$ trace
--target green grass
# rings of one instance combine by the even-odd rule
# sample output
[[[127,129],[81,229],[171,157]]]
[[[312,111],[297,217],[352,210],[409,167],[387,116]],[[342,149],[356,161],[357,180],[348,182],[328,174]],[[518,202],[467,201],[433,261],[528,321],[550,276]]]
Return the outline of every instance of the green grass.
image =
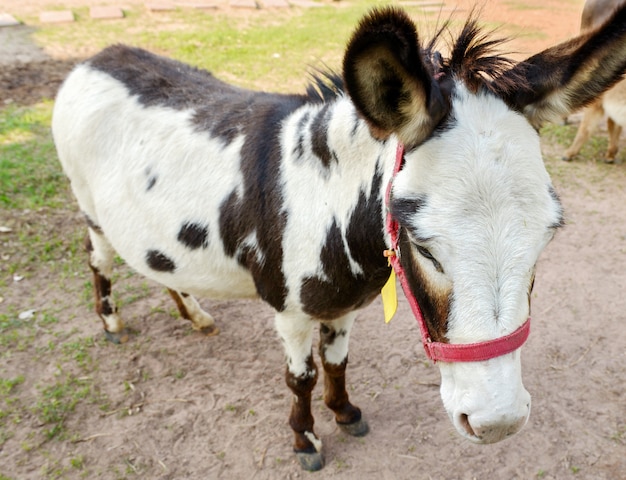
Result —
[[[50,131],[50,124],[52,108],[52,102],[44,102],[30,107],[22,107],[10,106],[0,111],[0,207],[19,209],[35,209],[43,206],[56,207],[63,203],[67,197],[66,192],[67,183],[58,164]]]
[[[95,340],[91,337],[85,337],[73,341],[67,342],[62,345],[61,349],[66,359],[72,359],[76,362],[78,366],[87,371],[92,365],[92,360],[89,354],[89,350],[95,346]]]
[[[22,384],[24,381],[24,376],[20,375],[12,379],[4,379],[0,378],[0,395],[4,397],[5,396],[9,395],[16,386]]]
[[[548,124],[541,129],[541,135],[543,139],[551,142],[556,143],[565,148],[570,146],[575,138],[578,125],[570,125]],[[595,132],[584,145],[581,150],[579,157],[597,159],[603,159],[608,146],[608,140],[607,135],[600,135]]]
[[[19,320],[17,312],[13,309],[9,309],[9,313],[0,314],[0,359],[11,354],[11,351],[23,351],[29,348],[30,342],[32,341],[34,334],[31,327],[32,322],[28,320]],[[0,390],[0,401],[4,395]]]
[[[67,438],[67,431],[65,427],[65,422],[67,418],[75,409],[79,402],[84,401],[95,403],[102,401],[90,378],[62,374],[63,378],[41,388],[39,398],[32,411],[38,418],[44,427],[43,431],[46,439],[51,440],[58,437],[62,440]]]
[[[149,49],[211,71],[225,80],[244,86],[281,92],[299,90],[305,85],[308,67],[326,65],[339,69],[344,46],[360,17],[372,7],[389,3],[377,0],[364,0],[339,7],[327,5],[319,8],[303,9],[294,8],[282,11],[264,10],[233,15],[223,11],[205,11],[181,8],[156,15],[146,15],[143,9],[125,10],[125,20],[105,22],[91,20],[86,9],[75,8],[76,23],[62,25],[41,25],[34,39],[52,49],[82,56],[94,53],[110,44],[124,43]],[[413,9],[424,28],[431,17],[434,25],[437,16]]]
[[[24,383],[25,379],[24,375],[19,375],[13,378],[0,378],[0,450],[3,444],[13,436],[13,426],[19,423],[19,401],[16,395],[16,387]]]
[[[605,154],[608,143],[606,135],[593,134],[584,145],[579,154],[570,162],[565,162],[561,159],[567,147],[571,145],[575,137],[578,125],[566,125],[548,124],[542,128],[540,132],[544,145],[550,145],[552,151],[544,155],[547,170],[555,182],[572,186],[575,185],[585,190],[584,184],[588,182],[595,184],[603,182],[606,178],[615,175],[615,166],[604,163]]]
[[[27,380],[23,374],[12,378],[0,379],[0,445],[13,435],[13,429],[18,428],[21,418],[31,413],[35,415],[41,424],[44,440],[61,439],[67,438],[65,422],[79,403],[84,402],[96,404],[106,404],[106,400],[95,385],[91,376],[84,375],[79,376],[72,372],[77,368],[91,375],[95,370],[90,352],[95,345],[93,338],[87,337],[73,340],[62,344],[60,349],[61,355],[57,355],[55,347],[44,352],[40,350],[35,354],[43,363],[58,362],[54,378],[39,385],[37,398],[33,399],[30,406],[16,400],[16,389]],[[35,326],[21,328],[23,330],[34,330]]]
[[[8,313],[0,314],[0,356],[22,358],[26,355],[39,365],[56,365],[55,372],[50,378],[43,377],[38,380],[31,378],[32,373],[23,373],[0,377],[0,447],[15,435],[20,428],[23,419],[34,415],[38,420],[40,428],[33,431],[29,441],[22,446],[28,450],[54,439],[64,440],[70,437],[66,424],[67,419],[71,416],[79,404],[86,403],[103,406],[108,404],[107,400],[100,392],[93,379],[93,375],[98,370],[92,359],[92,351],[97,345],[93,337],[76,335],[76,331],[66,331],[62,328],[56,332],[48,329],[57,326],[58,322],[57,314],[50,310],[39,311],[33,319],[20,320],[15,310],[11,308]],[[37,392],[34,397],[29,393],[34,383]],[[43,335],[50,339],[45,348],[44,343]]]
[[[63,432],[63,424],[68,413],[74,410],[76,404],[79,398],[85,395],[83,387],[76,393],[69,391],[76,386],[73,381],[64,383],[56,383],[42,389],[40,399],[32,410],[46,427],[44,431],[47,438],[51,439],[59,435]]]
[[[566,147],[570,145],[574,139],[576,132],[576,127],[572,125],[562,125],[550,123],[541,128],[540,134],[542,138],[547,139],[551,142],[557,143],[562,146]]]

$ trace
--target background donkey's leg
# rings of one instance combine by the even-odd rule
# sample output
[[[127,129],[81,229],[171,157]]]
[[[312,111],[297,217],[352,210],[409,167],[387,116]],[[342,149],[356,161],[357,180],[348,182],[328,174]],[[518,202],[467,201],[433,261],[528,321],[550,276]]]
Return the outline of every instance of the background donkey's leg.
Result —
[[[593,131],[604,114],[604,110],[602,104],[602,97],[600,97],[586,108],[583,113],[583,116],[575,138],[571,146],[564,152],[563,160],[570,161],[577,155]]]
[[[191,295],[167,288],[170,294],[176,303],[180,313],[183,318],[190,320],[192,324],[192,328],[210,336],[218,334],[219,330],[215,325],[213,317],[203,310],[195,298]]]
[[[311,410],[311,399],[312,391],[317,381],[317,368],[312,357],[312,334],[315,323],[308,315],[277,313],[275,320],[276,329],[282,340],[287,359],[286,382],[294,395],[289,420],[290,425],[294,432],[295,437],[294,450],[303,469],[310,471],[316,471],[323,467],[322,443],[313,431],[314,421]]]
[[[112,247],[101,231],[99,227],[90,224],[88,231],[88,236],[86,242],[86,249],[89,254],[89,264],[94,276],[95,310],[102,320],[107,339],[115,343],[125,343],[128,339],[128,334],[121,319],[117,313],[117,309],[111,296],[111,279],[112,269],[115,253]]]
[[[608,133],[609,137],[609,142],[606,156],[605,161],[607,163],[614,163],[619,147],[619,138],[621,134],[622,130],[622,126],[617,123],[610,117],[607,120]]]
[[[324,399],[326,404],[335,414],[337,424],[345,432],[354,436],[362,436],[368,433],[369,429],[367,424],[361,417],[361,412],[359,408],[350,403],[345,383],[345,372],[348,361],[348,349],[350,332],[357,313],[353,312],[337,320],[322,323],[320,329],[320,338],[319,351],[324,371]]]

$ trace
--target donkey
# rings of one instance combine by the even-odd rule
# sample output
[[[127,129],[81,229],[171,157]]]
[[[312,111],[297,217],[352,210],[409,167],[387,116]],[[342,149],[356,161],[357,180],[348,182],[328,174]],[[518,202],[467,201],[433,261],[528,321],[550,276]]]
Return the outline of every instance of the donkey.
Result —
[[[563,160],[570,161],[578,154],[599,122],[606,113],[609,142],[605,158],[605,163],[614,163],[618,148],[618,144],[622,129],[626,124],[626,81],[620,81],[611,89],[593,101],[585,110],[575,138],[572,144],[564,153]],[[581,32],[590,31],[598,27],[609,18],[617,6],[623,4],[625,0],[588,0],[584,5],[581,22]]]
[[[110,296],[114,251],[140,273],[166,286],[193,329],[216,334],[215,321],[193,297],[259,297],[276,309],[275,326],[286,353],[286,382],[293,395],[289,421],[295,437],[294,449],[304,470],[318,470],[324,465],[321,439],[315,434],[310,399],[319,374],[312,353],[313,328],[320,323],[319,355],[324,372],[324,399],[340,428],[352,435],[365,435],[369,428],[358,407],[352,404],[345,387],[349,337],[357,312],[375,299],[396,266],[408,297],[423,322],[424,341],[440,369],[442,402],[459,434],[476,443],[495,443],[519,431],[528,419],[531,399],[522,382],[519,346],[528,334],[530,298],[537,258],[563,222],[562,208],[543,163],[536,127],[586,105],[618,81],[626,66],[626,7],[597,30],[551,48],[517,64],[494,53],[501,43],[482,31],[473,13],[444,57],[435,50],[437,39],[449,35],[445,24],[428,44],[419,41],[414,23],[403,10],[389,7],[373,10],[361,20],[346,48],[342,75],[320,75],[304,95],[255,92],[228,85],[207,72],[129,46],[113,45],[75,68],[58,92],[52,126],[58,154],[88,226],[89,264],[94,274],[96,309],[111,340],[125,340],[124,325]],[[436,356],[430,347],[457,352],[476,343],[483,348],[480,355]]]

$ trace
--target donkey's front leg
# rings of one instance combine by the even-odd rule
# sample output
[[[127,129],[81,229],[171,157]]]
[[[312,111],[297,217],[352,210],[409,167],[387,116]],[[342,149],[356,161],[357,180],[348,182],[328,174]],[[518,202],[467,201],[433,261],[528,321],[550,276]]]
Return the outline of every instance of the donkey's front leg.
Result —
[[[320,470],[324,464],[321,441],[315,434],[313,429],[314,421],[311,410],[311,395],[317,380],[317,369],[312,356],[312,334],[315,323],[310,317],[303,315],[280,313],[276,315],[275,326],[283,342],[287,359],[286,382],[288,386],[294,394],[289,421],[295,436],[294,450],[303,469],[310,471]]]
[[[363,436],[369,432],[368,424],[362,418],[360,409],[350,403],[345,384],[345,372],[348,361],[348,348],[350,332],[356,316],[355,311],[337,320],[322,323],[320,329],[320,338],[319,351],[324,371],[324,399],[326,404],[335,414],[335,418],[338,425],[344,432],[353,436]]]
[[[95,309],[103,324],[106,338],[110,341],[117,344],[126,342],[128,338],[128,333],[114,303],[111,293],[111,278],[115,252],[100,228],[93,221],[89,220],[90,224],[86,240],[85,247],[89,255],[89,265],[93,273],[93,280],[95,300]]]

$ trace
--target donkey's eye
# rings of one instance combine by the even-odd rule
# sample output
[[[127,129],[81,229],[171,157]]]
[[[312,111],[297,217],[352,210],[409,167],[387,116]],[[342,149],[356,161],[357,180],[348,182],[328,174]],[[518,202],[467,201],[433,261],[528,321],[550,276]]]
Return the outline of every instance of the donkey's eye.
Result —
[[[417,245],[416,244],[416,248],[421,255],[432,262],[436,270],[441,273],[444,273],[441,265],[434,257],[430,252],[429,250],[424,247]]]

